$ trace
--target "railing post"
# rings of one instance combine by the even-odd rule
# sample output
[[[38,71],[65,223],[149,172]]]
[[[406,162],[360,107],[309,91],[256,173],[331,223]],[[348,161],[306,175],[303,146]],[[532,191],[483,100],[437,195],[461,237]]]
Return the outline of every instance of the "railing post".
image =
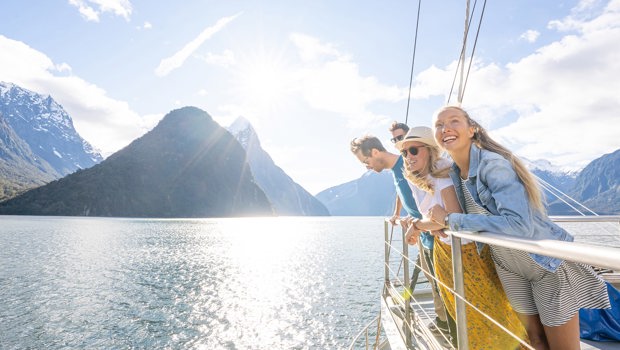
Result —
[[[451,234],[453,272],[454,282],[454,289],[457,294],[465,298],[465,294],[463,276],[462,253],[461,248],[461,239]],[[467,324],[465,302],[459,297],[455,296],[456,312],[457,337],[458,341],[458,350],[468,350],[468,345]]]
[[[412,336],[411,331],[412,319],[411,300],[410,302],[411,296],[410,284],[409,265],[408,250],[409,246],[405,239],[405,231],[401,224],[402,239],[403,249],[402,253],[403,257],[403,270],[404,276],[403,280],[405,285],[405,317],[404,321],[406,342],[408,348],[412,348]]]
[[[388,242],[389,242],[389,238],[388,233],[389,225],[387,220],[384,220],[384,280],[386,288],[389,281],[389,250],[390,248]]]

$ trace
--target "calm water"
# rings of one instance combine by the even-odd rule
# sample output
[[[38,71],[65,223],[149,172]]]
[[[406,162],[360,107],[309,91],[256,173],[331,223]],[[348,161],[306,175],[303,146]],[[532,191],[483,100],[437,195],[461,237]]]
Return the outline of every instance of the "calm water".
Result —
[[[0,228],[0,349],[344,349],[356,333],[378,313],[383,270],[383,218],[354,217],[350,218],[288,218],[177,220],[23,217],[2,216]],[[572,227],[580,240],[620,246],[617,226],[599,225],[590,232]],[[603,238],[591,240],[591,233]]]
[[[377,314],[382,281],[383,229],[381,218],[287,218],[192,220],[154,220],[81,218],[18,217],[2,216],[0,230],[0,349],[153,349],[343,349],[361,328]]]

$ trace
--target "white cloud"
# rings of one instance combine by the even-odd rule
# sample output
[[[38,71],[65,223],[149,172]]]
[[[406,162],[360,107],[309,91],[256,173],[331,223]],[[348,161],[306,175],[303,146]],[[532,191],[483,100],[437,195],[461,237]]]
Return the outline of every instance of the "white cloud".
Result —
[[[132,4],[127,0],[69,0],[69,4],[77,7],[80,14],[88,21],[92,21],[99,22],[99,17],[101,13],[109,12],[117,16],[125,18],[125,20],[129,21],[132,10]]]
[[[313,108],[342,115],[349,119],[354,120],[357,127],[363,129],[378,121],[383,121],[386,117],[373,113],[369,108],[370,104],[378,101],[389,102],[396,102],[406,98],[406,91],[396,86],[390,86],[382,84],[374,76],[362,76],[356,63],[352,61],[350,55],[344,54],[337,50],[332,44],[322,43],[319,39],[305,35],[296,33],[289,37],[296,46],[301,57],[304,62],[304,67],[294,73],[298,88],[303,97]]]
[[[135,27],[139,30],[148,30],[153,28],[152,24],[150,22],[146,21],[141,26],[139,25]]]
[[[71,66],[66,63],[63,62],[63,63],[55,65],[54,69],[59,72],[66,72],[70,74],[72,70]]]
[[[578,35],[567,35],[558,41],[542,47],[532,54],[505,66],[474,64],[465,96],[464,105],[475,119],[482,119],[483,125],[492,127],[492,134],[521,156],[531,159],[545,158],[558,165],[570,169],[579,169],[598,156],[620,148],[620,142],[617,136],[617,116],[620,110],[620,100],[616,97],[620,91],[620,80],[613,78],[620,76],[620,16],[619,0],[611,2],[600,16],[586,20],[571,16],[554,22],[557,30],[571,28],[578,31]],[[446,73],[454,71],[446,68]]]
[[[220,54],[215,54],[210,52],[203,56],[197,56],[202,59],[207,63],[227,68],[235,64],[236,62],[234,53],[231,50],[227,49]]]
[[[520,39],[522,39],[528,42],[533,43],[537,40],[540,35],[540,32],[533,30],[528,30],[520,36]]]
[[[104,90],[73,75],[65,76],[59,76],[54,74],[71,68],[66,64],[56,64],[47,56],[21,42],[10,39],[0,35],[0,68],[0,80],[14,83],[20,86],[38,93],[51,95],[67,112],[72,117],[76,129],[81,136],[106,155],[113,153],[144,133],[146,127],[139,115],[130,109],[126,102],[116,100],[108,96]]]
[[[188,43],[180,50],[168,58],[162,59],[159,65],[155,70],[155,74],[160,77],[168,74],[173,70],[181,67],[187,58],[207,40],[222,29],[229,23],[239,16],[241,13],[228,17],[222,18],[216,22],[216,24],[203,30],[197,37]]]
[[[310,62],[319,60],[325,57],[341,57],[344,59],[349,59],[340,53],[332,44],[322,43],[319,39],[306,35],[298,33],[293,33],[289,37],[298,48],[300,56],[304,62]]]

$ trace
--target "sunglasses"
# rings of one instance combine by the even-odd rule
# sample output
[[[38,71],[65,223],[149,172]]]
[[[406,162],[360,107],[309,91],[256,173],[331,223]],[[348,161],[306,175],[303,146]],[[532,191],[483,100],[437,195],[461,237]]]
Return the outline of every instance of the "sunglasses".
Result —
[[[398,142],[399,141],[403,140],[403,139],[405,135],[400,135],[390,139],[391,142],[394,143]]]
[[[425,148],[427,146],[413,146],[406,149],[401,150],[401,153],[403,157],[407,157],[408,153],[409,153],[414,156],[416,156],[419,152],[421,148]]]

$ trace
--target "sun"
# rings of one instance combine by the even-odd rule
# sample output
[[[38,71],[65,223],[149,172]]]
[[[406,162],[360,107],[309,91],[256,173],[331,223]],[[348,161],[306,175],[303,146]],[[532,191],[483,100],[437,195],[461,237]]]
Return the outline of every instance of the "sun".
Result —
[[[241,101],[248,107],[257,111],[269,112],[280,109],[286,102],[287,97],[292,93],[295,87],[294,80],[294,76],[286,60],[282,54],[276,54],[260,51],[259,53],[245,57],[241,61],[240,66],[235,78],[236,82],[236,92]]]

